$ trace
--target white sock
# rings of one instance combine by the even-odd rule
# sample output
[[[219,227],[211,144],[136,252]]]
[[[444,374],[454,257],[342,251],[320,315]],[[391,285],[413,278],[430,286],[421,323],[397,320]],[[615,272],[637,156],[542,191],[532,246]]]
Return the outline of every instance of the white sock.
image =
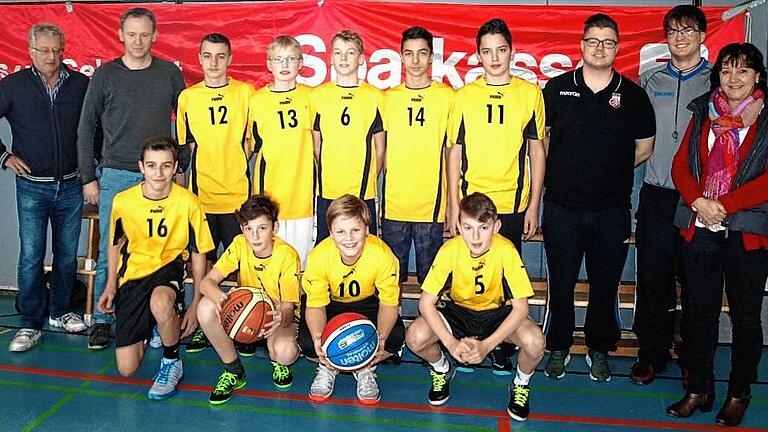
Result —
[[[517,371],[517,372],[513,381],[515,385],[528,385],[529,381],[533,374],[534,374],[535,370],[533,371],[529,374],[522,372],[518,364]]]
[[[447,373],[450,369],[450,365],[445,355],[441,353],[441,358],[437,362],[433,363],[429,363],[433,370],[438,373]]]

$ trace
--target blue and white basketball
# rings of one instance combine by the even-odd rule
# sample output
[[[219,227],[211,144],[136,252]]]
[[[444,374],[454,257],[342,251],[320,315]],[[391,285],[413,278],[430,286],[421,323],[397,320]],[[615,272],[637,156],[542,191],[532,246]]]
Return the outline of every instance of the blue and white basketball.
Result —
[[[321,343],[330,364],[340,371],[353,371],[361,369],[368,365],[373,359],[379,347],[379,338],[374,324],[363,315],[356,313],[343,313],[332,318],[327,324],[321,336]]]

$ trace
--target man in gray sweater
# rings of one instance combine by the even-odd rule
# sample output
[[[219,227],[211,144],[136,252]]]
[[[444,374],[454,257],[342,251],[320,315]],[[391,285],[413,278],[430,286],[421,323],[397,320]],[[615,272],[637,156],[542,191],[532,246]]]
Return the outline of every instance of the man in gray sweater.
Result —
[[[99,224],[100,243],[93,297],[99,298],[104,290],[107,277],[108,230],[113,197],[119,192],[140,182],[142,178],[138,165],[141,145],[147,138],[157,135],[171,135],[171,116],[175,109],[178,96],[185,86],[180,70],[172,63],[152,56],[151,48],[157,37],[156,17],[149,9],[133,8],[125,11],[120,18],[119,38],[124,45],[124,54],[100,67],[95,71],[85,97],[78,130],[78,164],[83,186],[83,195],[86,201],[99,206]],[[89,338],[88,346],[92,349],[105,349],[109,342],[111,317],[95,311],[94,315],[95,325]],[[99,125],[103,132],[103,143],[99,157],[94,146]],[[188,151],[185,160],[180,157],[179,167],[185,167],[188,160]]]

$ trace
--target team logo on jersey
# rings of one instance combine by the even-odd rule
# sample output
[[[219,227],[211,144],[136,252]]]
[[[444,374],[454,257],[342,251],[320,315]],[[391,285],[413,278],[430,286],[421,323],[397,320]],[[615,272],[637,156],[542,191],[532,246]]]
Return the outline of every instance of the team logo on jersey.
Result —
[[[279,105],[290,105],[292,103],[292,99],[290,97],[286,97],[284,100],[279,102]]]
[[[342,279],[345,279],[351,275],[354,274],[355,270],[353,267],[347,274],[342,277]]]
[[[344,100],[353,100],[354,96],[354,94],[352,93],[347,93],[347,94],[342,96],[341,99]]]
[[[265,270],[265,266],[262,264],[256,264],[258,265],[254,265],[254,269],[259,272],[263,271]]]
[[[418,95],[415,97],[411,98],[411,102],[415,102],[420,103],[423,101],[423,97],[422,95]]]
[[[561,96],[567,96],[576,97],[580,97],[580,93],[575,91],[560,91],[559,94]]]
[[[608,103],[614,108],[619,108],[621,105],[621,94],[617,93],[613,93]]]
[[[152,209],[149,210],[150,214],[162,214],[164,211],[164,206],[162,205],[158,205],[156,208]]]
[[[502,99],[504,95],[504,93],[500,91],[498,91],[494,94],[490,94],[489,97],[491,99]]]
[[[472,268],[473,271],[478,271],[483,269],[484,267],[484,261],[481,261],[477,266],[473,267]]]
[[[224,97],[224,95],[220,93],[219,92],[216,96],[211,98],[211,100],[212,102],[223,101]]]

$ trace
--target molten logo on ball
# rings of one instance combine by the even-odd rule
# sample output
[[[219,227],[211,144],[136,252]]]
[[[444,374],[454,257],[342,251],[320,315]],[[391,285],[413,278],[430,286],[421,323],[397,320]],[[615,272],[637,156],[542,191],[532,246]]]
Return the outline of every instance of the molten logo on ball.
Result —
[[[343,371],[354,371],[365,367],[372,361],[379,347],[379,339],[374,324],[364,316],[356,313],[342,313],[329,321],[321,337],[321,343],[329,363],[337,369]]]

